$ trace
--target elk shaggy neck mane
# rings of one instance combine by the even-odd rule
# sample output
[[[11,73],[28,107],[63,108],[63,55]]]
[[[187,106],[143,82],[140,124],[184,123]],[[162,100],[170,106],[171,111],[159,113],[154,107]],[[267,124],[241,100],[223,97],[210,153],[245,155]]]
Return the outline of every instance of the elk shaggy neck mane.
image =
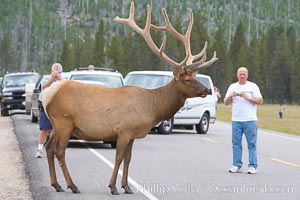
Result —
[[[164,86],[153,90],[152,91],[154,94],[150,97],[152,102],[151,107],[152,111],[153,109],[153,114],[157,115],[158,122],[163,121],[163,120],[172,118],[177,111],[182,107],[187,97],[183,97],[185,96],[177,89],[175,83],[175,82],[174,78],[171,82]]]

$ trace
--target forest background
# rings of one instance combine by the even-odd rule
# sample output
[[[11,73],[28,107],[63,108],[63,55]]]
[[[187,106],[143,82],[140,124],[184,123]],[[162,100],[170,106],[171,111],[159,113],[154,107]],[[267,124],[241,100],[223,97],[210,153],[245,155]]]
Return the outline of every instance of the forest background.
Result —
[[[242,1],[234,0],[140,0],[135,2],[135,18],[138,25],[143,28],[145,23],[147,3],[152,6],[152,23],[161,26],[165,24],[160,8],[165,8],[175,29],[184,35],[189,21],[189,14],[188,9],[192,9],[194,16],[194,24],[191,36],[191,46],[193,55],[201,51],[206,40],[209,45],[207,55],[209,60],[215,50],[219,59],[212,67],[202,69],[199,73],[207,74],[211,76],[215,85],[220,89],[223,97],[229,85],[236,80],[236,71],[239,66],[246,66],[249,70],[249,80],[258,84],[264,97],[265,102],[270,103],[300,104],[300,0],[246,0]],[[19,71],[36,71],[42,74],[48,74],[52,63],[61,62],[66,72],[79,67],[83,67],[92,64],[98,67],[114,67],[125,76],[128,72],[136,70],[172,70],[151,51],[142,38],[125,25],[117,24],[113,19],[117,16],[128,18],[131,0],[5,0],[1,0],[0,15],[0,77],[8,72]],[[166,53],[173,59],[179,61],[185,57],[183,45],[170,35],[167,35]],[[159,46],[162,40],[162,33],[152,31],[151,34],[154,41]]]

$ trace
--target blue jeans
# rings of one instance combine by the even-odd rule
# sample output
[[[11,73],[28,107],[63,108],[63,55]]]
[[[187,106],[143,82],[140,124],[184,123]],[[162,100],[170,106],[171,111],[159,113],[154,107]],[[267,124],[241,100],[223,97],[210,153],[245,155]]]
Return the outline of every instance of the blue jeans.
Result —
[[[243,164],[242,159],[242,137],[244,132],[246,139],[248,147],[249,158],[249,162],[248,166],[251,167],[257,168],[257,151],[256,147],[257,137],[257,125],[256,121],[252,121],[242,122],[233,121],[232,124],[232,138],[233,158],[233,165],[238,167],[242,167]]]

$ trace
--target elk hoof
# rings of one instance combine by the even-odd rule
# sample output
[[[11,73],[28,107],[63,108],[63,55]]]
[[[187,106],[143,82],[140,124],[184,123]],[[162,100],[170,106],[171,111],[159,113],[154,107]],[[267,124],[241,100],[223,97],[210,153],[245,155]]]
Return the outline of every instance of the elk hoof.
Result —
[[[78,193],[77,194],[81,193],[79,189],[77,187],[76,189],[71,191],[74,193]]]
[[[51,184],[51,186],[53,186],[55,188],[56,192],[65,192],[62,188],[58,183],[54,183],[56,184]]]
[[[118,191],[116,190],[110,192],[112,193],[110,194],[115,195],[120,195]]]
[[[70,188],[71,189],[73,193],[81,193],[79,189],[74,185],[75,186],[68,186],[68,190]]]
[[[122,186],[123,189],[124,187],[125,193],[126,194],[133,194],[132,190],[131,189],[127,184],[126,186]]]
[[[64,189],[60,188],[57,190],[55,191],[59,192],[65,192]]]
[[[119,195],[119,193],[116,187],[111,185],[111,184],[108,186],[111,190],[111,194],[114,195]]]

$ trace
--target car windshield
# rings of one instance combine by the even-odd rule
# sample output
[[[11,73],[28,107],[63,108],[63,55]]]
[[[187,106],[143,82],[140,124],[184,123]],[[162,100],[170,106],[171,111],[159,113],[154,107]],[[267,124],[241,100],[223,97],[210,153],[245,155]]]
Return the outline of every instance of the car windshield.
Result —
[[[125,85],[130,86],[136,86],[148,89],[153,89],[161,87],[165,85],[171,81],[173,77],[172,76],[164,75],[146,74],[128,74],[125,79]]]
[[[208,78],[204,77],[196,77],[196,78],[198,81],[199,82],[203,85],[209,89],[212,89]]]
[[[31,84],[29,83],[35,84],[37,81],[39,77],[39,75],[37,74],[26,74],[22,75],[15,75],[5,76],[3,80],[3,85],[1,85],[5,88],[6,87],[21,87],[26,85],[24,84]]]
[[[107,75],[102,75],[96,74],[98,75],[88,74],[73,74],[70,79],[71,80],[79,80],[96,81],[105,83],[111,88],[123,87],[123,83],[121,77],[117,76]]]

